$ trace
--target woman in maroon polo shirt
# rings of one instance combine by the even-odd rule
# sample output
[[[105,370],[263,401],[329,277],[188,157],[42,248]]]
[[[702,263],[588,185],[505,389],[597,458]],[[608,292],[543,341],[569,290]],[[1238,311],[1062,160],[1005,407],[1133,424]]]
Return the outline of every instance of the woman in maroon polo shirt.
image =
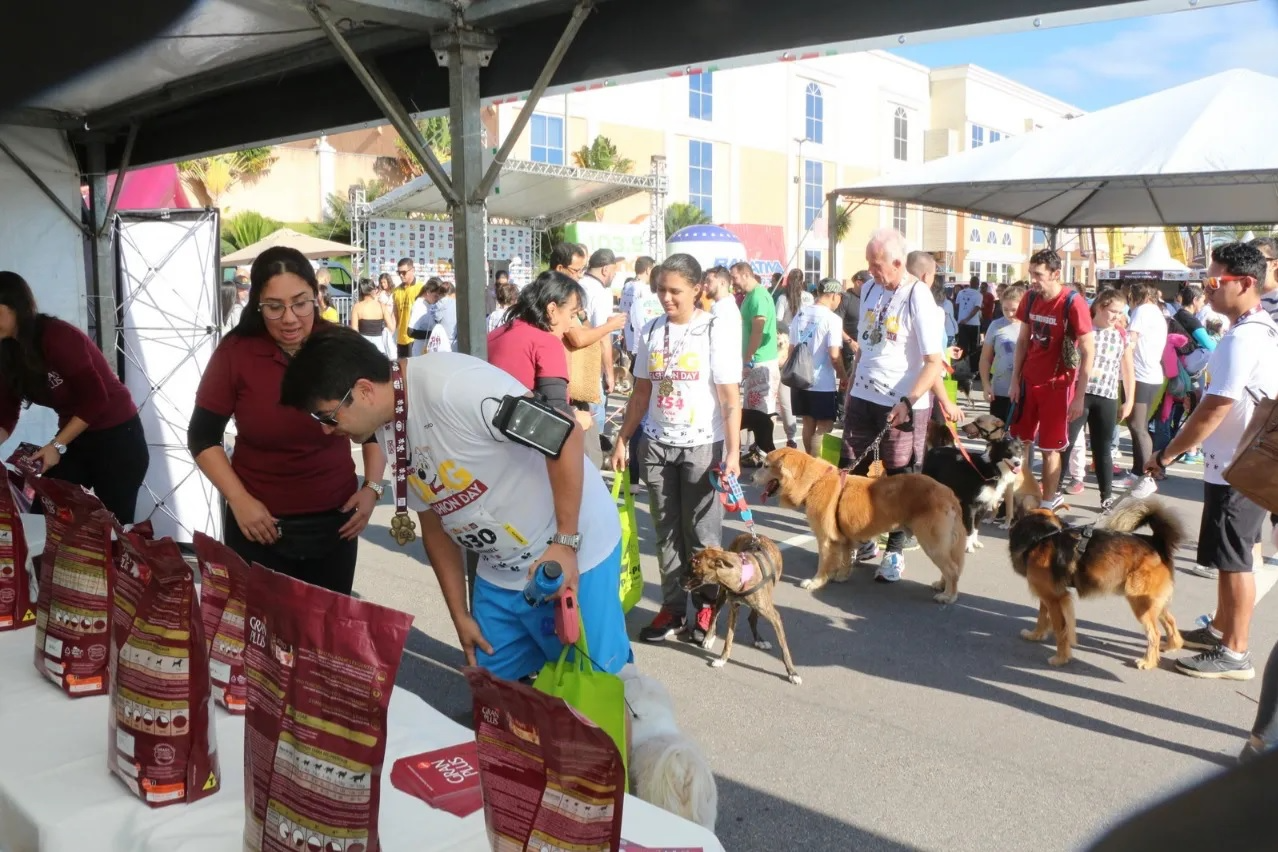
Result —
[[[325,432],[321,423],[308,415],[280,404],[280,387],[288,362],[322,320],[317,311],[319,285],[312,267],[301,253],[288,247],[271,247],[258,256],[251,267],[249,296],[239,323],[221,342],[204,371],[188,431],[188,446],[201,470],[226,499],[224,542],[243,557],[307,582],[347,594],[352,590],[358,540],[382,491],[385,456],[375,439],[363,445],[364,485],[357,480],[349,439]],[[225,428],[233,416],[238,429],[231,459],[223,448]]]
[[[571,326],[573,318],[585,303],[584,289],[574,280],[561,272],[547,271],[522,290],[507,316],[507,321],[488,334],[488,359],[491,364],[504,370],[530,389],[544,396],[550,404],[570,414],[574,413],[567,399],[568,363],[562,337]]]
[[[58,415],[58,432],[37,453],[46,475],[90,488],[122,524],[134,522],[137,497],[149,465],[149,454],[138,413],[130,393],[112,372],[101,350],[78,328],[58,318],[38,313],[30,287],[19,274],[0,271],[0,444],[7,440],[16,426],[21,408],[33,404],[52,408]]]

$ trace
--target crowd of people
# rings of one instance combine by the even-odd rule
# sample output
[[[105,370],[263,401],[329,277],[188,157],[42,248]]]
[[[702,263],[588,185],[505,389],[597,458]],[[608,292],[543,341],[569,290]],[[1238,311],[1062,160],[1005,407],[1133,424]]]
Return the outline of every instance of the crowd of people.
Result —
[[[351,593],[360,536],[390,482],[402,534],[411,507],[466,658],[511,679],[529,677],[559,653],[558,641],[521,592],[533,568],[556,561],[577,597],[593,661],[613,673],[633,657],[618,596],[622,531],[600,470],[628,471],[646,487],[661,573],[661,606],[637,638],[658,643],[684,632],[701,641],[710,627],[714,588],[683,589],[691,554],[722,542],[724,507],[717,491],[775,447],[778,424],[788,445],[820,456],[836,423],[842,426],[839,466],[864,474],[876,460],[889,477],[921,468],[927,422],[962,419],[945,380],[967,367],[995,415],[1042,455],[1040,479],[1047,509],[1082,488],[1083,434],[1088,435],[1103,514],[1119,489],[1148,496],[1171,462],[1202,459],[1205,484],[1195,572],[1218,579],[1218,605],[1209,623],[1183,634],[1198,655],[1177,661],[1179,670],[1198,677],[1243,679],[1254,675],[1248,645],[1256,560],[1266,512],[1231,488],[1223,477],[1257,399],[1278,395],[1278,375],[1264,369],[1278,353],[1278,243],[1218,245],[1203,279],[1170,296],[1142,282],[1089,294],[1062,282],[1060,258],[1049,249],[1033,254],[1026,283],[945,289],[931,255],[908,251],[900,233],[882,229],[866,245],[866,270],[844,282],[792,273],[769,288],[747,263],[704,269],[688,254],[634,260],[632,278],[618,285],[618,256],[572,244],[555,246],[549,269],[521,289],[502,273],[491,283],[487,363],[454,352],[457,317],[451,286],[435,277],[419,284],[411,258],[398,263],[399,283],[362,281],[346,327],[335,321],[320,274],[292,248],[268,248],[237,281],[227,309],[229,328],[203,373],[188,431],[188,446],[200,469],[225,498],[224,538],[243,558],[342,593]],[[41,314],[24,279],[0,272],[0,441],[12,432],[22,405],[43,404],[59,412],[58,432],[37,453],[46,473],[92,488],[122,522],[132,522],[149,459],[137,409],[96,346],[72,325]],[[531,392],[574,424],[560,453],[548,455],[493,430],[493,414],[504,400]],[[901,579],[910,538],[898,530],[885,543],[861,542],[856,560],[879,561],[876,580]],[[812,354],[812,383],[800,391],[779,381],[788,353],[801,345]],[[1275,686],[1266,690],[1250,751],[1275,744]],[[634,380],[623,414],[609,436],[606,402],[618,383],[618,363]],[[1120,422],[1131,431],[1133,465],[1115,482],[1114,449]],[[479,559],[474,591],[467,597],[463,549]],[[225,441],[229,422],[237,426],[233,449]],[[1273,654],[1266,680],[1278,683]]]

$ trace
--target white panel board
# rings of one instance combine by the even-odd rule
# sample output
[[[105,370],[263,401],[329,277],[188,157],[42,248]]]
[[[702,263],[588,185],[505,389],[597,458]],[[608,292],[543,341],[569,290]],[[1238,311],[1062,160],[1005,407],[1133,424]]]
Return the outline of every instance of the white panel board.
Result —
[[[414,260],[420,281],[435,276],[455,284],[453,269],[453,225],[451,221],[432,221],[397,219],[370,219],[368,225],[366,276],[375,277],[382,272],[389,272],[396,282],[395,269],[399,258],[408,257]],[[528,227],[489,223],[486,229],[487,259],[492,268],[509,270],[513,283],[521,287],[527,284],[533,265],[533,230]]]
[[[78,228],[5,153],[0,152],[0,268],[21,274],[31,286],[40,311],[58,317],[84,330],[87,322],[86,276],[83,235]],[[53,130],[0,125],[0,139],[27,165],[73,214],[79,214],[82,203],[78,169],[63,132]],[[12,439],[0,444],[0,459],[7,458],[18,442],[26,441],[44,446],[57,432],[57,417],[51,409],[34,406],[22,412]]]
[[[137,403],[151,455],[150,467],[138,502],[137,519],[150,518],[158,535],[189,543],[197,530],[220,539],[222,498],[197,468],[186,447],[188,425],[201,375],[220,339],[218,298],[219,286],[219,224],[217,211],[174,211],[163,213],[130,212],[121,214],[118,226],[119,293],[121,314],[119,347],[123,358],[122,378]]]

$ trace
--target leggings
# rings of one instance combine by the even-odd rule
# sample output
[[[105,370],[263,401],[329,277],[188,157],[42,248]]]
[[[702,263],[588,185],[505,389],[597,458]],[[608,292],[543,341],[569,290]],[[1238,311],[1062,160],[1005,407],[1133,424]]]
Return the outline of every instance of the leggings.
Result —
[[[1251,733],[1265,742],[1266,747],[1278,746],[1278,646],[1271,652],[1263,674],[1261,690],[1256,718]]]
[[[1134,402],[1127,424],[1133,446],[1133,458],[1131,470],[1137,476],[1143,475],[1146,464],[1153,452],[1153,442],[1149,429],[1149,423],[1152,412],[1152,404],[1162,386],[1158,384],[1137,382],[1135,387]]]
[[[1069,439],[1072,452],[1083,453],[1082,447],[1074,445],[1083,427],[1087,424],[1097,480],[1102,501],[1111,498],[1113,469],[1111,439],[1116,425],[1118,412],[1118,400],[1088,393],[1084,398],[1084,414],[1069,424]]]

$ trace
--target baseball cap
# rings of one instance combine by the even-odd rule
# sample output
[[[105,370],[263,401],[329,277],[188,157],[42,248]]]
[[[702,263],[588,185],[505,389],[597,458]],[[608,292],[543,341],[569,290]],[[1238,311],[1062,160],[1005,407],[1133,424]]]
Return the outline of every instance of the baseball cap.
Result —
[[[240,290],[246,290],[251,288],[251,283],[249,278],[245,276],[236,276],[235,283],[236,288]]]
[[[588,268],[593,269],[599,269],[626,259],[626,258],[616,256],[612,250],[606,248],[597,250],[589,257]]]
[[[825,278],[819,284],[817,289],[820,294],[842,294],[845,288],[839,280],[834,278]]]

